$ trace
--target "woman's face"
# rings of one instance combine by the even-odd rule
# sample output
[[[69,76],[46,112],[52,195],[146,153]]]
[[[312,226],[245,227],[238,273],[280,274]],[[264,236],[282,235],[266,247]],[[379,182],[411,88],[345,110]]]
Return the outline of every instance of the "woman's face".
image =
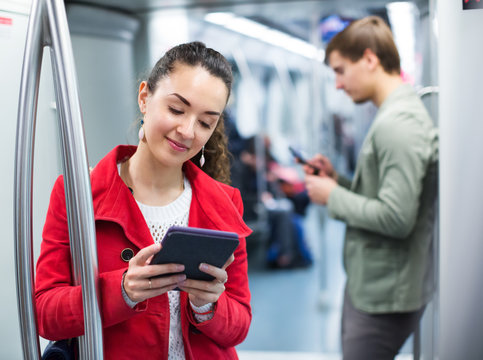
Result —
[[[154,93],[150,93],[145,82],[140,85],[138,101],[140,109],[144,116],[144,122],[145,144],[155,159],[166,166],[174,166],[181,165],[198,153],[212,135],[227,101],[228,91],[224,82],[219,78],[212,75],[206,70],[199,66],[191,66],[183,64],[176,64],[172,72],[167,76],[159,80]]]

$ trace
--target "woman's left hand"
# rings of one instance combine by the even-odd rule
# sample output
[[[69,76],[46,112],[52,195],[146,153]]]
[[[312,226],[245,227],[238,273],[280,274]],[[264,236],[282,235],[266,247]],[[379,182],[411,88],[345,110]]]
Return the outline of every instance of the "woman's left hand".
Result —
[[[211,281],[196,280],[192,279],[185,279],[178,287],[189,294],[189,298],[192,304],[198,307],[200,307],[209,303],[215,303],[225,290],[225,284],[228,280],[226,269],[235,259],[233,253],[221,269],[208,264],[201,263],[199,268],[201,271],[213,276],[215,279]]]

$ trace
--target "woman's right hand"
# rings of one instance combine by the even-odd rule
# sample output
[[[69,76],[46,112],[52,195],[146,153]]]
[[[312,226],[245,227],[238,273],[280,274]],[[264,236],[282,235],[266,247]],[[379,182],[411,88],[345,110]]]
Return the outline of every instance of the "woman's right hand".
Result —
[[[126,293],[131,300],[135,302],[140,302],[153,297],[158,296],[177,287],[177,285],[186,279],[186,275],[182,274],[176,274],[167,276],[157,277],[157,276],[166,274],[181,273],[184,269],[184,265],[174,264],[150,265],[151,259],[161,248],[161,244],[154,244],[140,250],[134,257],[130,259],[128,269],[124,276],[123,285]]]

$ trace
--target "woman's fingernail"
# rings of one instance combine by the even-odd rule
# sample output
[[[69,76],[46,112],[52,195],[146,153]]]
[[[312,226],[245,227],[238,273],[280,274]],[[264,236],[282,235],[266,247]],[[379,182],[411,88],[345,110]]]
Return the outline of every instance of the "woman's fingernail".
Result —
[[[200,270],[201,270],[205,271],[203,270],[208,270],[208,266],[206,264],[202,263],[200,265]]]

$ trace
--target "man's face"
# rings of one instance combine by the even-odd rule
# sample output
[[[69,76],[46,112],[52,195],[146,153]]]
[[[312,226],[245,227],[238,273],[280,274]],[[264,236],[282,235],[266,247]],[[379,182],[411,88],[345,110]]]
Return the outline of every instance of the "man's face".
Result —
[[[367,60],[364,56],[356,62],[353,62],[349,59],[343,56],[336,49],[330,53],[329,60],[330,67],[334,70],[336,77],[336,88],[344,90],[348,96],[350,96],[355,103],[362,103],[372,99],[372,86],[370,86],[370,72],[368,67]]]

